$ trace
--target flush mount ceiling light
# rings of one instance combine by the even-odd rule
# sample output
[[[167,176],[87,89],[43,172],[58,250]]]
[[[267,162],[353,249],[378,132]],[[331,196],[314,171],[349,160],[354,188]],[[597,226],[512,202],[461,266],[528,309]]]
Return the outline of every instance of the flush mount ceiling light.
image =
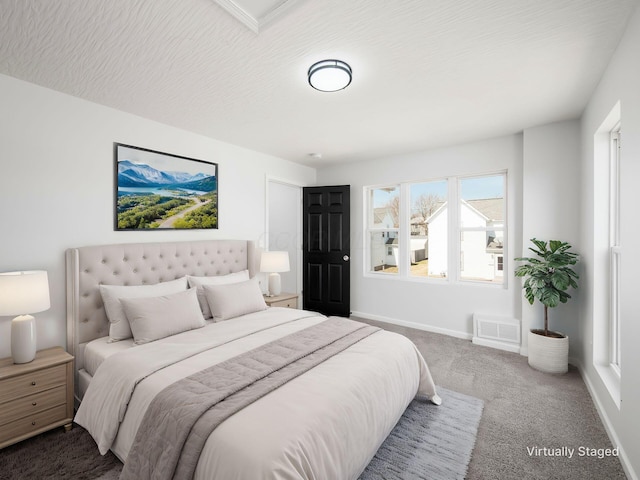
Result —
[[[338,60],[323,60],[314,64],[309,68],[308,75],[308,82],[314,89],[325,92],[332,92],[344,89],[351,83],[352,77],[352,71],[350,66],[345,62]]]

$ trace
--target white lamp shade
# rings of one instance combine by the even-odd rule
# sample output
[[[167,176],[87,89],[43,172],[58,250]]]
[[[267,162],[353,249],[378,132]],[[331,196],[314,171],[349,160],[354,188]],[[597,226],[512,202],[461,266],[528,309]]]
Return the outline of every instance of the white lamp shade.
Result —
[[[263,272],[273,273],[278,272],[288,272],[290,268],[288,251],[271,251],[269,252],[263,252],[261,258],[260,271]]]
[[[40,312],[50,308],[50,302],[48,276],[46,271],[23,271],[21,272],[14,272],[0,273],[0,316],[4,316],[28,314]]]

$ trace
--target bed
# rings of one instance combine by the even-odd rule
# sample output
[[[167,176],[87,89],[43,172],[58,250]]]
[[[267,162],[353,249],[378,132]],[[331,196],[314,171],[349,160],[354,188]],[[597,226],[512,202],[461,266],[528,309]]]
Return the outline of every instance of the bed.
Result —
[[[357,479],[413,398],[420,396],[440,404],[428,366],[416,348],[406,337],[345,319],[329,318],[310,311],[261,306],[250,288],[255,290],[256,254],[253,242],[238,240],[203,241],[105,245],[68,249],[67,256],[68,349],[75,357],[76,422],[88,430],[103,455],[110,449],[125,464],[123,478],[164,478],[227,479]],[[220,404],[240,405],[219,419],[202,437],[197,453],[177,453],[179,460],[165,468],[163,462],[173,455],[166,452],[179,447],[163,443],[165,438],[182,435],[170,429],[183,427],[183,417],[171,418],[150,426],[151,417],[164,416],[167,392],[187,396],[191,387],[182,387],[206,371],[216,379],[235,369],[239,358],[253,368],[269,370],[254,384],[237,387]],[[161,318],[183,304],[202,306],[193,289],[151,298],[119,299],[132,319],[133,338],[109,341],[114,328],[107,315],[101,289],[163,285],[193,277],[216,281],[247,274],[250,280],[234,281],[234,286],[207,286],[197,294],[205,292],[215,318],[174,334],[169,330],[148,339],[139,331],[154,314]],[[279,352],[288,344],[291,348],[310,349],[298,354],[296,362],[281,368],[265,367],[257,354],[270,348]],[[253,399],[235,399],[242,391],[260,390]],[[253,374],[236,374],[233,381],[242,382]],[[219,395],[207,391],[207,395],[192,393],[193,398]],[[333,340],[333,328],[343,329]],[[310,364],[302,371],[297,365],[306,362]],[[175,410],[184,415],[182,407],[172,406]],[[222,386],[207,384],[207,388],[218,389]],[[137,470],[139,464],[145,464],[143,473]],[[312,342],[328,342],[322,347]]]

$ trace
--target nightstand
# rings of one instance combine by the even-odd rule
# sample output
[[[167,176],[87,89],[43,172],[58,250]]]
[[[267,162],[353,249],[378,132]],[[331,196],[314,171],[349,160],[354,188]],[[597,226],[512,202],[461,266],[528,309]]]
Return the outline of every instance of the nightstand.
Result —
[[[269,297],[268,295],[264,297],[265,301],[268,306],[279,307],[283,307],[297,309],[298,307],[297,305],[298,295],[293,293],[282,293],[282,294]]]
[[[64,426],[67,431],[71,429],[73,417],[73,357],[60,347],[55,347],[37,352],[35,359],[31,362],[23,364],[13,364],[12,358],[0,359],[0,449],[59,426]]]

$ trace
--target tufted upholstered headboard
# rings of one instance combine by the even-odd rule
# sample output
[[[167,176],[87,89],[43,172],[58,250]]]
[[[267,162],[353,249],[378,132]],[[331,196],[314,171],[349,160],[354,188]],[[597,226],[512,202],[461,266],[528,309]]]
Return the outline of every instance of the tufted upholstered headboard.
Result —
[[[109,326],[99,290],[99,284],[120,285],[143,285],[172,280],[188,274],[198,276],[217,276],[248,269],[251,277],[257,272],[254,242],[242,240],[206,240],[204,241],[100,245],[68,249],[66,253],[67,275],[67,349],[75,358],[75,374],[83,368],[83,347],[88,341],[109,335]]]

